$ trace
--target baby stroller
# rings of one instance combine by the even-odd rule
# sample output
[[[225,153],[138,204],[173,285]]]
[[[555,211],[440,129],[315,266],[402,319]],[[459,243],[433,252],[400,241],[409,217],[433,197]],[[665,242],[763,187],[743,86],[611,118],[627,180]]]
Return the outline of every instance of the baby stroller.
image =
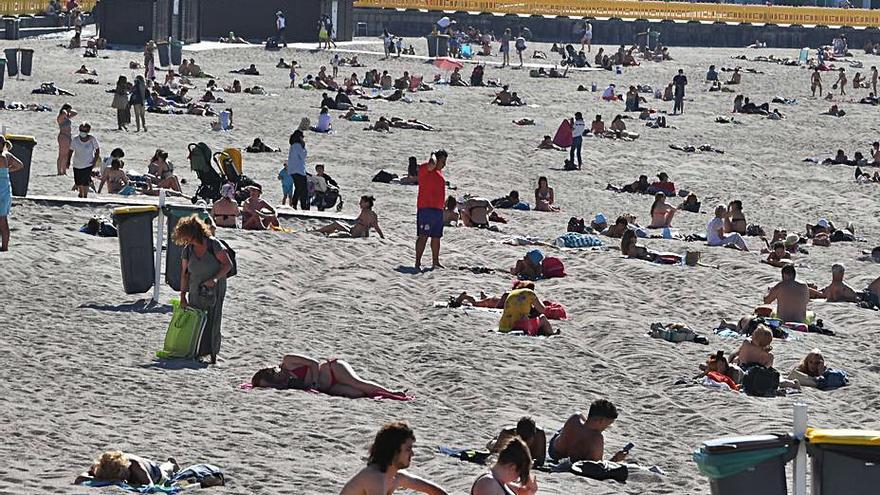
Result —
[[[243,157],[240,149],[234,148],[227,148],[222,151],[215,153],[211,156],[227,182],[235,184],[235,195],[236,201],[240,203],[246,199],[250,195],[244,189],[251,185],[257,185],[255,182],[242,173],[243,165]]]
[[[335,206],[337,211],[341,211],[344,203],[338,188],[326,182],[326,192],[319,192],[317,189],[317,177],[311,174],[307,174],[307,181],[310,200],[310,204],[315,207],[320,211],[331,208]]]
[[[198,143],[190,143],[188,146],[189,154],[188,158],[190,162],[191,168],[196,174],[200,183],[194,195],[191,199],[194,204],[201,198],[208,202],[213,202],[221,197],[220,190],[222,186],[226,181],[223,175],[217,172],[211,164],[211,149],[203,142]]]

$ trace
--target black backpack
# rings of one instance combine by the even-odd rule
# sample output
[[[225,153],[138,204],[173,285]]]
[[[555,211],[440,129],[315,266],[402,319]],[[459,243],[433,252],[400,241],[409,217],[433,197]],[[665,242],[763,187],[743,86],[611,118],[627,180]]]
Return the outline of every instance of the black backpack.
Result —
[[[747,370],[744,375],[742,383],[742,387],[746,395],[762,397],[775,397],[779,387],[780,377],[779,372],[773,368],[769,368],[756,365]]]
[[[392,180],[399,177],[395,174],[391,173],[384,170],[381,170],[373,177],[372,182],[387,183],[391,183]]]
[[[566,159],[564,162],[563,170],[569,171],[573,170],[577,170],[577,166],[575,164],[572,160]]]
[[[237,266],[236,255],[235,251],[231,248],[227,242],[221,239],[214,237],[223,246],[227,253],[229,257],[232,266],[229,272],[227,273],[226,278],[230,278],[237,275]],[[212,245],[210,242],[208,243],[209,251]]]

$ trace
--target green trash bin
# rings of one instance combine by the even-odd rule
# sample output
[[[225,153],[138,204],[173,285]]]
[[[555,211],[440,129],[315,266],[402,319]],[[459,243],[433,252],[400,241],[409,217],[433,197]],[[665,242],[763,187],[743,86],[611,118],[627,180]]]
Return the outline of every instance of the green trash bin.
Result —
[[[0,58],[0,90],[2,90],[4,85],[5,80],[6,60],[5,58]]]
[[[807,433],[807,451],[811,458],[812,474],[812,495],[876,495],[880,489],[880,431],[816,429],[810,428]]]
[[[176,40],[170,40],[170,58],[172,66],[179,66],[182,61],[182,54],[183,42]]]
[[[202,208],[167,206],[164,209],[164,213],[167,217],[167,231],[166,235],[167,243],[165,265],[165,281],[170,287],[176,291],[180,291],[181,273],[181,263],[183,247],[173,242],[172,237],[175,228],[179,220],[194,214],[199,215],[202,219],[206,219],[210,217],[210,212]]]
[[[116,208],[112,216],[118,231],[123,286],[126,294],[138,294],[146,292],[153,286],[155,277],[153,231],[153,220],[158,214],[158,206],[133,206]]]
[[[7,134],[3,137],[12,145],[11,153],[22,162],[24,168],[16,172],[10,173],[10,181],[13,196],[26,196],[28,190],[33,150],[36,144],[36,139],[32,136],[27,136]]]
[[[710,478],[711,495],[787,495],[785,464],[796,456],[798,443],[791,436],[787,435],[763,435],[722,438],[704,442],[700,449],[693,453],[693,458],[702,474]]]
[[[160,41],[156,43],[156,50],[158,54],[159,58],[159,66],[164,67],[168,67],[170,64],[170,47],[168,41]]]

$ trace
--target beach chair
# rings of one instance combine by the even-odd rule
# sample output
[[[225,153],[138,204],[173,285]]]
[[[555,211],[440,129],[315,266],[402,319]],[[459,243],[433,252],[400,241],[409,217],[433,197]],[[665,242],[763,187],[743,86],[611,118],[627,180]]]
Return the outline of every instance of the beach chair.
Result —
[[[419,76],[414,75],[410,77],[410,85],[408,89],[411,92],[418,92],[423,80],[423,76],[419,75]]]
[[[188,156],[191,168],[196,174],[200,184],[191,200],[194,204],[201,198],[209,202],[213,202],[221,197],[220,190],[225,181],[223,176],[215,170],[211,163],[211,151],[207,144],[201,142],[199,143],[190,143],[188,146],[189,155]]]

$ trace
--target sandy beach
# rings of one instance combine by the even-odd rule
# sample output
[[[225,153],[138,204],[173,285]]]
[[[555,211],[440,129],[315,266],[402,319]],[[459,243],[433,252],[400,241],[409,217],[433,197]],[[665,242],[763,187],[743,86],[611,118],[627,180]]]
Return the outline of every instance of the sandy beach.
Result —
[[[611,72],[574,72],[565,79],[532,79],[527,70],[487,67],[487,78],[500,78],[530,104],[519,108],[490,106],[494,89],[448,87],[412,94],[413,103],[370,101],[368,115],[419,119],[436,127],[435,133],[396,129],[390,135],[363,131],[364,124],[335,118],[333,134],[306,133],[310,172],[318,162],[340,184],[347,217],[356,215],[359,195],[371,194],[386,239],[330,239],[304,232],[323,223],[315,220],[282,220],[293,234],[222,229],[218,234],[237,250],[239,274],[229,282],[218,365],[161,365],[154,360],[171,316],[170,304],[146,312],[134,310],[146,295],[125,295],[121,282],[118,241],[77,232],[92,215],[110,215],[111,207],[48,206],[14,200],[11,249],[0,257],[0,353],[4,356],[0,434],[0,493],[103,493],[71,484],[101,451],[117,448],[153,458],[216,464],[227,472],[229,485],[205,493],[256,494],[335,494],[364,463],[367,449],[381,423],[405,419],[418,436],[412,471],[439,483],[451,493],[465,494],[483,468],[438,454],[437,446],[482,447],[499,430],[527,414],[552,434],[573,411],[586,410],[594,399],[607,398],[618,406],[621,416],[605,436],[607,457],[630,441],[636,444],[628,460],[661,467],[668,475],[656,483],[595,481],[566,474],[537,474],[541,494],[697,494],[710,490],[690,456],[702,441],[721,436],[789,431],[793,403],[807,403],[812,426],[878,429],[878,312],[816,299],[809,306],[837,335],[797,334],[793,340],[773,343],[777,369],[788,371],[812,348],[821,348],[829,365],[848,371],[852,385],[829,393],[810,388],[793,396],[764,399],[708,389],[690,381],[709,352],[736,350],[740,342],[711,334],[718,321],[748,315],[779,277],[779,269],[760,263],[761,240],[749,236],[750,253],[673,240],[642,239],[651,249],[676,252],[699,249],[704,263],[718,268],[659,265],[621,257],[616,239],[605,238],[609,251],[546,250],[564,261],[568,277],[537,282],[538,296],[563,303],[571,319],[557,323],[562,335],[547,339],[498,334],[498,312],[433,307],[459,292],[499,294],[511,286],[508,270],[529,249],[501,243],[514,236],[534,236],[550,241],[565,232],[568,218],[631,213],[647,225],[651,196],[606,192],[606,185],[666,171],[677,186],[699,194],[703,213],[679,212],[672,223],[680,234],[704,232],[715,204],[741,198],[749,223],[798,231],[824,217],[841,226],[850,221],[867,241],[814,248],[796,258],[800,280],[826,286],[833,262],[845,263],[849,283],[858,290],[880,275],[880,265],[858,259],[862,251],[880,244],[880,184],[856,184],[851,166],[803,163],[805,157],[831,157],[837,149],[867,154],[880,129],[876,107],[848,102],[868,95],[865,89],[834,100],[848,113],[843,119],[820,115],[832,102],[810,97],[808,69],[730,59],[734,55],[796,57],[796,49],[671,49],[674,60]],[[185,52],[225,86],[238,77],[244,86],[262,85],[270,95],[221,94],[235,113],[235,130],[212,133],[209,117],[146,114],[149,133],[117,132],[109,92],[119,75],[136,76],[128,61],[144,61],[140,51],[106,50],[97,60],[57,46],[65,37],[0,43],[36,49],[34,76],[5,82],[2,100],[51,105],[52,112],[0,111],[0,123],[11,133],[36,137],[29,194],[71,196],[72,176],[56,176],[56,114],[64,102],[79,112],[73,124],[90,121],[105,157],[115,146],[125,149],[126,171],[144,171],[156,147],[167,150],[190,196],[198,183],[187,162],[186,144],[203,140],[215,151],[227,146],[246,147],[256,136],[282,153],[245,154],[244,173],[263,185],[265,200],[281,203],[278,172],[287,156],[288,137],[303,116],[316,121],[322,92],[288,88],[288,70],[274,68],[279,57],[300,62],[302,75],[315,73],[333,54],[289,48],[276,52],[241,46]],[[497,198],[516,188],[531,203],[538,176],[548,177],[561,213],[500,211],[510,221],[497,231],[447,227],[440,255],[447,269],[413,273],[417,187],[369,182],[380,168],[403,175],[410,154],[423,161],[438,147],[450,151],[445,176],[457,189],[448,193]],[[681,67],[690,80],[684,115],[667,118],[677,129],[651,129],[636,119],[625,122],[640,137],[633,142],[584,138],[582,171],[562,171],[565,152],[534,149],[543,135],[553,135],[562,119],[580,110],[588,123],[598,113],[609,123],[624,105],[600,101],[601,90],[613,81],[623,93],[631,83],[663,88]],[[363,377],[416,395],[411,402],[346,399],[297,391],[239,390],[255,371],[293,353],[348,360]],[[376,67],[398,77],[404,70],[431,78],[438,70],[418,59],[383,60],[377,39],[363,39],[341,48],[377,53],[358,55],[365,68],[340,67],[340,76]],[[760,104],[777,96],[798,99],[795,105],[775,105],[787,118],[776,122],[756,115],[736,115],[741,125],[715,123],[716,116],[731,116],[733,97],[740,92]],[[765,75],[745,73],[736,93],[709,93],[702,81],[709,65],[758,69]],[[651,322],[685,322],[711,342],[674,344],[645,336]],[[30,95],[44,80],[75,92],[75,97]],[[81,63],[97,70],[100,85],[76,84]],[[681,153],[668,144],[710,145],[726,153]],[[867,74],[880,59],[854,52],[866,67],[846,72]],[[261,76],[239,76],[228,72],[254,63]],[[648,106],[671,113],[672,105],[645,94]],[[487,266],[503,272],[480,275],[458,267]],[[193,95],[202,95],[207,80],[199,79]],[[534,119],[536,126],[513,125],[520,118]],[[163,285],[162,303],[177,295]],[[834,75],[823,73],[823,85],[830,90]],[[575,91],[596,82],[600,92]],[[424,55],[423,40],[407,40]]]

